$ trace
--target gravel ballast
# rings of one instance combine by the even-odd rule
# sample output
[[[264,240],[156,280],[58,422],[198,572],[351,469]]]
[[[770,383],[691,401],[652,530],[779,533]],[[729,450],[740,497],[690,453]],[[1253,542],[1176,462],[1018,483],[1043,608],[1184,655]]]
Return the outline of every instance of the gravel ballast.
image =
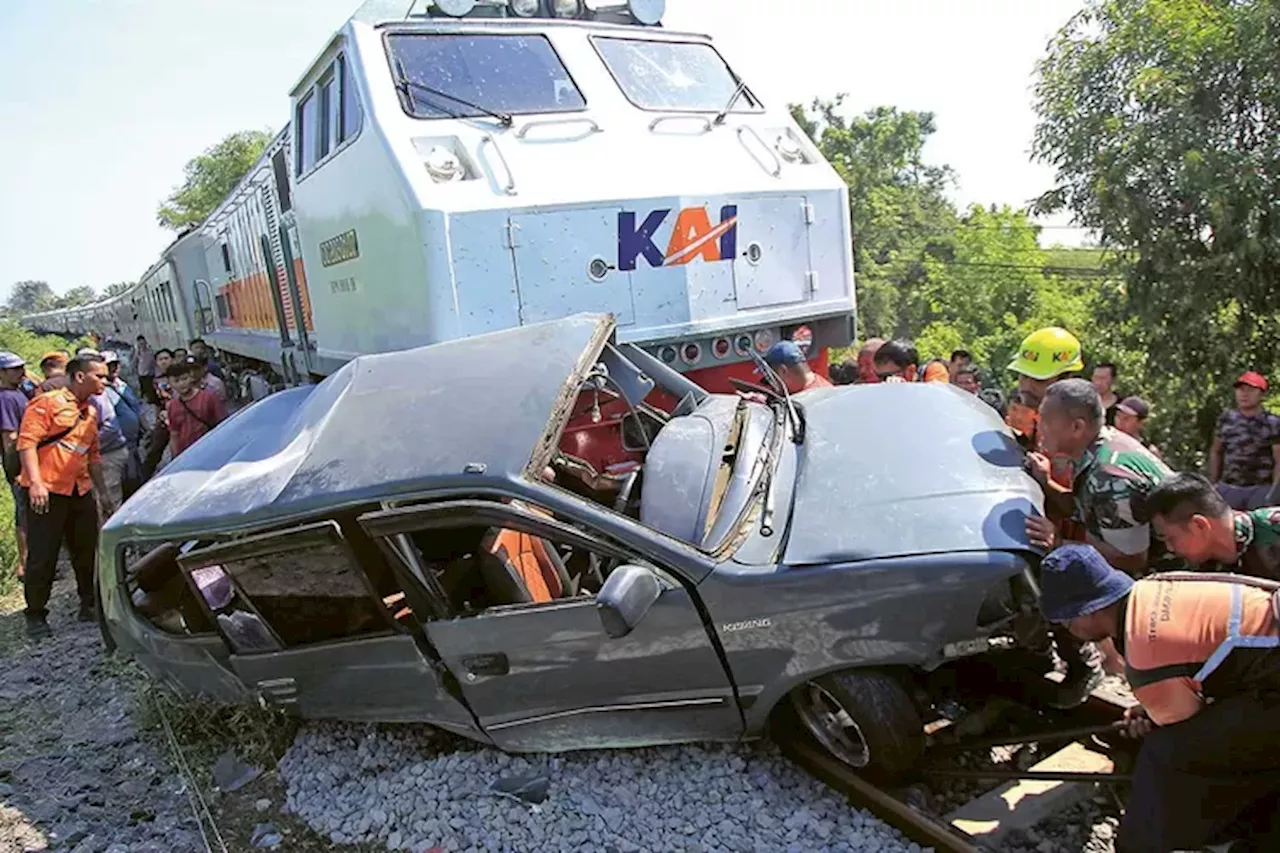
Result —
[[[453,744],[421,727],[382,728],[338,723],[305,725],[278,768],[289,790],[286,808],[338,843],[375,842],[394,850],[495,851],[557,850],[654,851],[867,851],[874,853],[918,853],[922,849],[867,813],[852,808],[840,797],[790,764],[771,746],[689,746],[528,756]]]
[[[54,637],[33,645],[25,640],[22,613],[3,614],[3,658],[0,662],[0,730],[5,731],[0,756],[0,851],[48,850],[63,853],[185,853],[205,850],[185,794],[185,781],[171,768],[162,746],[140,735],[134,724],[135,694],[104,655],[98,625],[73,621],[76,605],[67,581],[61,581],[50,608]]]

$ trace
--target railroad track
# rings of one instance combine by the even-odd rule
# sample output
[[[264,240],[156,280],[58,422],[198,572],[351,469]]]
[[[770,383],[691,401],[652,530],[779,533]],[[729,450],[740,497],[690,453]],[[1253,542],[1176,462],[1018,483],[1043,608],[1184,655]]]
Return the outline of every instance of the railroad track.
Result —
[[[784,718],[775,738],[784,755],[815,778],[846,797],[853,806],[864,809],[900,831],[908,840],[941,853],[983,853],[998,848],[1007,827],[1028,828],[1079,801],[1079,797],[1063,796],[1055,799],[1044,794],[1065,785],[1128,782],[1128,778],[1104,760],[1105,768],[1096,766],[1096,755],[1081,744],[1085,739],[1112,731],[1128,703],[1116,696],[1095,692],[1086,705],[1069,715],[1075,725],[1058,727],[1046,732],[970,739],[927,749],[920,779],[927,782],[951,778],[1007,782],[951,811],[946,819],[930,815],[907,803],[899,791],[874,785],[818,745],[796,720]],[[938,757],[970,750],[1025,743],[1053,743],[1064,747],[1031,770],[1009,769],[950,770],[939,766]],[[1019,785],[1032,787],[1019,793]]]

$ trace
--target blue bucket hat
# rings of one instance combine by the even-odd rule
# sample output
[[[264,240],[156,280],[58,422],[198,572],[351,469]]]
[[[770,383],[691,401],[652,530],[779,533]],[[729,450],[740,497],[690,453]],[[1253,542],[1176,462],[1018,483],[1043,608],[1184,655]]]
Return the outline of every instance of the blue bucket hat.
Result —
[[[763,356],[765,363],[774,368],[782,366],[796,366],[806,361],[804,354],[800,347],[796,342],[789,340],[782,340],[774,344]],[[759,367],[756,372],[760,373]]]
[[[1064,623],[1077,617],[1092,614],[1118,601],[1130,592],[1134,582],[1128,575],[1112,567],[1092,545],[1072,544],[1060,547],[1046,556],[1041,565],[1041,606],[1046,618],[1055,623]]]

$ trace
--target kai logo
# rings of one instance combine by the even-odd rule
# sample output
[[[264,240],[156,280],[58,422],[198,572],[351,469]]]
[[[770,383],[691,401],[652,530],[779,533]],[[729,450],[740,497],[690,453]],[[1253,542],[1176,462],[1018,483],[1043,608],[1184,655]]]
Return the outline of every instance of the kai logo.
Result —
[[[618,220],[618,269],[624,271],[636,270],[638,258],[643,257],[651,267],[673,266],[686,264],[697,258],[710,262],[732,259],[736,254],[737,222],[737,205],[726,205],[721,208],[719,223],[713,226],[706,206],[684,208],[677,212],[665,254],[653,240],[672,212],[669,208],[651,211],[637,226],[637,213],[630,211],[619,212]]]

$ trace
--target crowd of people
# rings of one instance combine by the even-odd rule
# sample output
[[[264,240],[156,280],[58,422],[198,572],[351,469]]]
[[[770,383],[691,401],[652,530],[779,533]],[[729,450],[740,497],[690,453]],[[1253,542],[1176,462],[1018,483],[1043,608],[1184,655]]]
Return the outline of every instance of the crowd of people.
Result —
[[[20,355],[0,351],[0,448],[13,499],[18,556],[16,573],[25,586],[27,634],[35,640],[50,635],[47,606],[61,548],[66,547],[75,576],[80,603],[77,618],[88,622],[96,617],[92,582],[99,528],[147,479],[227,417],[226,390],[218,363],[201,340],[191,341],[190,351],[152,350],[144,337],[138,337],[129,361],[140,391],[136,392],[121,375],[122,361],[116,351],[85,348],[74,353],[56,350],[42,356],[35,376]]]
[[[1024,441],[1034,434],[1039,404],[1048,385],[1062,378],[1081,375],[1085,370],[1077,339],[1067,331],[1051,327],[1034,332],[1023,343],[1018,357],[1008,366],[1017,381],[1008,393],[983,384],[983,373],[966,349],[952,351],[949,360],[933,359],[921,366],[918,350],[911,341],[872,338],[863,345],[853,359],[830,365],[830,384],[843,385],[888,382],[946,382],[982,399],[1000,414]],[[1224,410],[1217,423],[1213,444],[1209,451],[1207,475],[1234,509],[1244,510],[1280,504],[1280,416],[1266,410],[1262,401],[1268,390],[1268,379],[1253,370],[1240,375],[1235,385],[1234,406]],[[1098,393],[1105,413],[1105,425],[1133,437],[1159,459],[1162,451],[1143,436],[1153,410],[1150,402],[1138,395],[1123,396],[1115,390],[1119,371],[1114,362],[1102,361],[1093,366],[1088,379]],[[796,356],[781,348],[795,345],[785,341],[765,356],[775,367]],[[1070,364],[1060,362],[1069,351],[1077,354]]]
[[[1065,680],[1050,691],[1049,704],[1064,708],[1082,703],[1108,672],[1123,674],[1139,703],[1126,714],[1126,733],[1142,739],[1129,800],[1116,840],[1116,853],[1170,853],[1233,840],[1232,852],[1280,850],[1280,418],[1264,409],[1267,378],[1249,370],[1235,382],[1234,403],[1219,418],[1205,473],[1173,471],[1141,435],[1153,408],[1144,398],[1117,393],[1118,367],[1108,362],[1095,364],[1087,381],[1081,341],[1064,329],[1047,327],[1027,337],[1009,368],[1017,383],[1008,395],[982,388],[970,355],[962,349],[922,367],[910,341],[868,341],[854,360],[831,367],[836,384],[887,382],[948,382],[978,396],[1000,412],[1025,449],[1028,471],[1043,488],[1045,512],[1026,518],[1028,540],[1048,553],[1041,563],[1040,596],[1056,652],[1066,666]]]

